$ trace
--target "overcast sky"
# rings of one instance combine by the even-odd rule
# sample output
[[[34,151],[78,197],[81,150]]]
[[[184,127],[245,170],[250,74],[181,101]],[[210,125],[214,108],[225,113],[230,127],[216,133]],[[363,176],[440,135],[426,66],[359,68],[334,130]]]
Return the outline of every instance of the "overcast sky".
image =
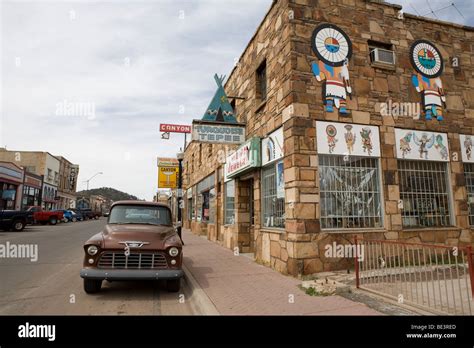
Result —
[[[192,119],[201,118],[215,91],[214,73],[228,75],[271,4],[271,0],[214,0],[176,1],[172,0],[124,1],[0,1],[1,31],[1,64],[0,145],[12,150],[38,150],[64,156],[72,162],[80,165],[78,191],[85,188],[83,181],[100,171],[105,172],[90,182],[90,188],[105,186],[113,187],[145,199],[151,199],[156,191],[156,156],[174,156],[183,142],[183,135],[172,134],[170,140],[160,140],[159,123],[190,124]],[[465,18],[452,7],[436,13],[438,17],[445,20],[474,25],[474,9],[472,0],[455,1]],[[410,3],[423,15],[431,10],[425,0],[394,0],[390,2],[403,4],[406,12],[414,12]],[[448,5],[453,1],[430,0],[431,8],[435,10]]]

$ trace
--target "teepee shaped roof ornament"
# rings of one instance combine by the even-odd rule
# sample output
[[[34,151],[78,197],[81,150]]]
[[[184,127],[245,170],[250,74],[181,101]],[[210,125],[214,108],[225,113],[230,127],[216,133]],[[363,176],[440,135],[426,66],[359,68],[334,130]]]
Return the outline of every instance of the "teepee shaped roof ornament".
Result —
[[[230,104],[222,84],[224,80],[225,76],[220,77],[215,73],[214,77],[218,86],[218,88],[202,119],[204,121],[210,121],[230,123],[237,123],[232,106]]]

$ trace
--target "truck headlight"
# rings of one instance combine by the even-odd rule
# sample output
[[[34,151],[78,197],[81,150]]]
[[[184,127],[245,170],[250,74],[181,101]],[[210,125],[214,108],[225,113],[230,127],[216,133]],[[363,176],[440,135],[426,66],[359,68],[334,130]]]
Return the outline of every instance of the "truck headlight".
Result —
[[[173,257],[176,257],[179,253],[179,249],[175,247],[173,247],[169,249],[169,255]]]
[[[90,246],[89,246],[87,250],[87,253],[92,256],[96,255],[98,251],[98,247],[94,245]]]

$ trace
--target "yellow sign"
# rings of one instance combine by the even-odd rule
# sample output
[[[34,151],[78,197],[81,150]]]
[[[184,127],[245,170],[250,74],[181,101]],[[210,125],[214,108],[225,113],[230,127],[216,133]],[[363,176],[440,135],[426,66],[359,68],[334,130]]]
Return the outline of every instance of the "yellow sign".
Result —
[[[172,158],[158,157],[157,159],[157,163],[158,167],[173,167],[178,166],[178,162],[176,158]]]
[[[178,176],[179,167],[177,166],[172,167],[170,166],[165,166],[163,167],[158,167],[158,188],[168,188],[175,189],[177,188]]]

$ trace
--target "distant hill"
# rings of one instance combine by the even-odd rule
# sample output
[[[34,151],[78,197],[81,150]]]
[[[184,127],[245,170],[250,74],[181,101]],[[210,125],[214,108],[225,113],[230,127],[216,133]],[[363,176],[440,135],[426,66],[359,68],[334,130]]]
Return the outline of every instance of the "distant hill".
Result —
[[[138,198],[137,197],[121,191],[108,187],[103,187],[101,188],[93,189],[80,191],[76,193],[76,196],[79,197],[84,196],[82,197],[87,197],[91,195],[100,195],[108,199],[113,201],[126,200],[138,200]]]

